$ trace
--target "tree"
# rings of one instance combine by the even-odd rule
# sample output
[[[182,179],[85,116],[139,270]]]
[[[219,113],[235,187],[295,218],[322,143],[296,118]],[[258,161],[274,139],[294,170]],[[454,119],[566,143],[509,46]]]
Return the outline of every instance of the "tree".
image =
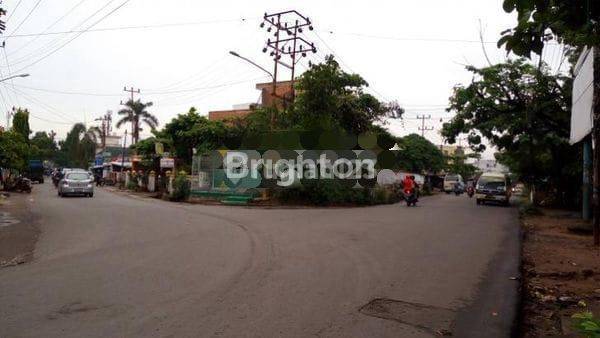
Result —
[[[76,123],[68,133],[64,141],[60,142],[60,150],[63,156],[60,157],[61,165],[78,167],[83,168],[87,167],[89,163],[93,161],[98,137],[97,128],[94,127],[87,129],[85,125],[81,123]]]
[[[411,134],[398,139],[397,143],[401,150],[398,156],[399,164],[400,168],[408,171],[417,173],[426,172],[437,172],[443,169],[445,165],[444,156],[439,148],[422,136],[415,134]]]
[[[29,149],[25,138],[19,133],[13,130],[4,132],[0,131],[0,168],[5,168],[19,170],[24,170],[27,164],[26,160],[28,156]]]
[[[595,47],[593,83],[594,92],[592,141],[596,144],[600,143],[600,100],[600,54],[597,50],[600,45],[600,2],[591,0],[504,0],[504,9],[508,12],[517,11],[519,20],[517,26],[504,32],[504,36],[499,40],[498,45],[503,46],[510,52],[523,56],[530,56],[532,51],[540,56],[543,50],[544,42],[552,38],[571,46],[579,51],[586,47]],[[593,222],[594,244],[600,247],[600,196],[598,192],[600,188],[600,147],[595,146],[593,156],[593,166],[594,170],[593,179]]]
[[[222,144],[227,131],[225,125],[219,121],[209,121],[206,117],[199,115],[193,106],[186,114],[180,114],[170,122],[159,132],[154,133],[159,138],[168,139],[172,141],[172,145],[176,155],[186,163],[191,163],[194,147],[200,153],[207,150],[211,150],[215,149]]]
[[[30,141],[31,151],[30,158],[34,159],[49,160],[53,159],[55,157],[57,149],[57,145],[54,139],[50,137],[47,133],[42,131],[43,132],[36,132]]]
[[[540,55],[546,41],[555,38],[560,42],[574,47],[593,46],[600,46],[600,5],[599,1],[584,0],[505,0],[503,4],[505,12],[517,11],[518,17],[517,26],[504,32],[498,43],[499,47],[503,46],[509,51],[521,56],[530,56],[532,52]]]
[[[13,130],[21,135],[28,141],[29,139],[29,135],[31,134],[31,130],[29,124],[29,111],[26,109],[18,108],[14,114],[13,119],[13,124],[12,126]]]
[[[558,75],[551,75],[546,67],[538,68],[528,63],[523,58],[505,63],[483,68],[467,67],[474,75],[472,83],[467,86],[460,85],[456,87],[450,101],[449,111],[457,112],[455,117],[443,127],[442,134],[450,143],[454,143],[458,135],[464,133],[468,134],[468,141],[473,150],[480,151],[486,150],[481,138],[486,139],[500,151],[496,158],[507,166],[530,186],[544,184],[563,193],[571,193],[580,171],[568,165],[579,163],[578,153],[569,146],[570,124],[571,79]]]
[[[446,157],[446,172],[451,173],[460,174],[463,178],[467,179],[473,177],[479,169],[477,167],[469,163],[467,163],[467,159],[475,156],[473,155],[454,154],[456,155]]]
[[[140,99],[136,101],[130,100],[125,103],[126,108],[120,110],[118,114],[123,116],[116,124],[117,128],[126,123],[131,123],[132,127],[132,136],[134,145],[139,141],[139,132],[143,130],[141,127],[142,124],[146,124],[153,130],[157,127],[159,123],[157,118],[146,110],[154,104],[151,102],[142,103]]]
[[[384,117],[389,116],[400,118],[404,111],[396,104],[384,104],[371,95],[364,92],[368,84],[359,74],[350,74],[343,71],[332,56],[327,56],[324,63],[314,64],[301,76],[297,83],[297,98],[287,116],[290,126],[308,130],[322,129],[326,130],[341,129],[350,133],[359,134],[370,130],[374,123],[379,121]]]

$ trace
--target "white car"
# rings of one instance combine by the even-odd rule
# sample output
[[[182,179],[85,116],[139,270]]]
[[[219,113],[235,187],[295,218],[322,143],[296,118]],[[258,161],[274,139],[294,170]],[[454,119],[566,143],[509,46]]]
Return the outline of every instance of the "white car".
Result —
[[[63,197],[69,195],[82,195],[86,196],[93,197],[94,192],[93,181],[93,177],[86,172],[78,171],[68,171],[65,175],[60,181],[58,185],[58,196]]]

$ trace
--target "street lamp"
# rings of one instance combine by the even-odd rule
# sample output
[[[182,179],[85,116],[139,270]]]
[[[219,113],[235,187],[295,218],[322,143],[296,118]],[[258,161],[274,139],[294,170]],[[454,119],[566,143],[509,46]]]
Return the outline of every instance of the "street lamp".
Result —
[[[30,76],[30,74],[26,73],[27,74],[22,74],[14,75],[1,79],[0,78],[0,82],[1,82],[15,78],[19,77],[24,78]]]
[[[236,52],[235,51],[231,51],[228,53],[243,60],[251,64],[265,72],[273,79],[275,79],[274,78],[273,74],[261,66],[249,59],[240,55]]]

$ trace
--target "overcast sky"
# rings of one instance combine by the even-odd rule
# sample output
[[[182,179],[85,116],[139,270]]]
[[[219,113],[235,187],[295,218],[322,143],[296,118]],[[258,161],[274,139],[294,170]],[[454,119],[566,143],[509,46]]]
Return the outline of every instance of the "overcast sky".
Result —
[[[309,61],[318,62],[328,54],[335,54],[345,70],[358,73],[369,82],[372,93],[382,100],[397,100],[407,111],[405,122],[392,121],[388,126],[396,136],[419,131],[418,113],[432,116],[425,124],[436,129],[425,134],[433,143],[440,144],[440,120],[452,116],[444,111],[454,85],[468,82],[472,79],[464,64],[487,65],[479,39],[479,28],[482,23],[485,44],[491,63],[502,62],[507,55],[495,45],[501,31],[514,26],[516,17],[503,12],[500,0],[342,1],[279,1],[117,0],[5,0],[2,5],[7,11],[6,47],[0,56],[0,69],[4,78],[9,74],[30,73],[31,77],[2,82],[0,111],[15,106],[28,107],[33,115],[30,122],[33,130],[55,130],[62,139],[75,121],[90,124],[108,110],[118,111],[120,100],[128,99],[123,86],[141,89],[140,99],[156,104],[151,110],[163,124],[194,105],[203,115],[212,110],[230,109],[234,104],[257,102],[259,95],[253,84],[269,80],[263,72],[227,53],[232,49],[269,69],[273,67],[268,55],[261,52],[269,33],[259,27],[263,13],[295,9],[312,19],[315,30],[304,35],[306,39],[315,43],[319,53],[309,56],[299,64],[303,72]],[[550,46],[545,53],[544,59],[552,65],[559,65],[561,46]],[[28,36],[19,35],[84,30],[90,26],[93,32]],[[0,124],[6,123],[3,113]]]

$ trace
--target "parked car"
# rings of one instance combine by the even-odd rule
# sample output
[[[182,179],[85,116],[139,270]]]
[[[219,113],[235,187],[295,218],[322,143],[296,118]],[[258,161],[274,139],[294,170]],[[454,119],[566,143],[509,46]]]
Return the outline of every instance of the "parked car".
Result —
[[[81,195],[86,196],[93,197],[94,191],[93,182],[93,178],[87,172],[83,171],[68,171],[65,175],[60,181],[58,185],[58,196],[77,195]]]
[[[511,194],[511,185],[509,177],[506,174],[489,172],[490,173],[483,173],[477,182],[475,195],[477,204],[482,204],[486,202],[497,202],[505,205],[509,205]]]
[[[456,185],[458,184],[458,189],[460,193],[464,192],[465,185],[462,176],[458,174],[447,174],[444,178],[443,186],[443,190],[447,193],[455,192]]]

